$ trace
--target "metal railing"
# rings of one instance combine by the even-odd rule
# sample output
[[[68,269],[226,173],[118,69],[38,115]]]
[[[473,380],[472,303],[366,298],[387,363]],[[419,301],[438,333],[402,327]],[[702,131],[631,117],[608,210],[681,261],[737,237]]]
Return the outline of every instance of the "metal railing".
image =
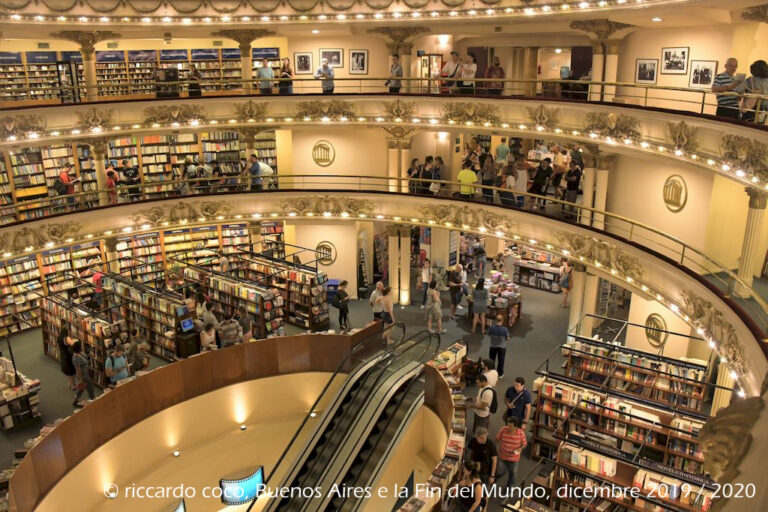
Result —
[[[768,332],[768,303],[747,283],[723,264],[680,239],[651,226],[613,213],[564,201],[552,196],[545,196],[479,184],[470,186],[448,181],[350,175],[300,175],[296,174],[257,179],[242,175],[174,181],[149,182],[119,186],[113,189],[79,192],[75,194],[41,199],[19,204],[3,206],[0,210],[4,220],[7,211],[21,220],[34,211],[43,216],[72,213],[89,210],[97,206],[112,206],[138,201],[162,200],[172,198],[237,193],[269,193],[273,191],[333,191],[382,192],[412,194],[423,198],[459,199],[506,207],[513,210],[530,211],[577,225],[588,225],[649,249],[703,276],[725,296],[733,297],[737,290],[743,299],[737,303],[745,309],[762,332]],[[403,217],[399,222],[427,225],[427,220],[415,222]],[[479,226],[467,226],[465,231],[476,231]],[[181,190],[190,190],[184,195]]]
[[[476,96],[493,98],[518,97],[536,97],[575,101],[612,103],[695,113],[717,115],[717,96],[734,96],[741,102],[743,120],[765,124],[768,111],[768,96],[729,92],[713,93],[710,88],[692,88],[618,82],[552,79],[498,79],[476,78],[466,85],[459,80],[442,77],[419,78],[411,77],[347,77],[333,79],[333,94],[408,94],[468,97]],[[226,79],[168,82],[132,82],[75,86],[0,89],[0,108],[14,108],[23,104],[42,105],[47,104],[108,102],[125,100],[232,95],[294,95],[324,93],[321,80],[313,78],[259,80]],[[739,117],[739,109],[720,110],[730,118]],[[393,83],[400,83],[400,87],[392,88]]]

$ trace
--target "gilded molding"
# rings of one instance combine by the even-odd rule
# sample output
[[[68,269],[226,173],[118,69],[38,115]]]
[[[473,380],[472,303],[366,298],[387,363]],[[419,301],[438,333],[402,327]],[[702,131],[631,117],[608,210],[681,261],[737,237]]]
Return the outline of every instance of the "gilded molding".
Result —
[[[503,229],[512,230],[518,227],[511,217],[499,214],[480,208],[475,208],[464,205],[458,207],[453,204],[448,205],[426,205],[419,208],[421,215],[428,221],[433,221],[437,224],[441,224],[450,223],[454,226],[462,226],[466,225],[474,227],[483,227],[490,231]]]
[[[768,22],[768,4],[764,4],[757,6],[753,6],[746,9],[741,13],[741,18],[745,20],[754,21],[764,22],[764,23]]]
[[[231,206],[227,203],[223,201],[181,201],[174,204],[167,204],[142,210],[128,216],[128,220],[136,226],[146,224],[156,227],[165,222],[172,224],[185,220],[193,221],[204,217],[210,219],[220,215],[225,215],[230,212]]]
[[[121,34],[113,31],[91,31],[66,30],[58,32],[50,33],[50,37],[72,41],[80,45],[83,60],[91,60],[95,50],[95,45],[100,42],[106,40],[117,40],[121,38]]]
[[[407,150],[411,149],[412,139],[406,138],[410,131],[400,136],[396,136],[387,139],[387,145],[388,149],[403,149]],[[389,132],[386,127],[382,127],[384,130]]]
[[[571,29],[578,30],[589,33],[594,34],[600,41],[604,41],[618,31],[632,27],[634,25],[611,21],[607,19],[596,19],[594,20],[582,20],[572,21],[569,25]]]
[[[498,114],[498,107],[494,105],[470,102],[451,102],[441,106],[441,114],[443,122],[447,122],[451,121],[463,124],[467,122],[481,124],[485,122],[496,124],[500,122]]]
[[[170,124],[175,122],[181,124],[186,124],[192,121],[203,121],[207,118],[204,108],[199,105],[179,104],[177,105],[170,105],[156,106],[145,108],[143,112],[143,124],[149,126],[155,123],[164,124]]]
[[[588,132],[595,132],[602,136],[611,137],[618,139],[625,139],[636,140],[640,138],[641,134],[639,130],[640,124],[637,118],[628,115],[602,112],[591,112],[587,113],[584,130]]]
[[[105,137],[92,137],[94,138],[83,139],[83,142],[90,147],[93,151],[95,155],[102,155],[101,159],[105,158],[108,147],[108,139]]]
[[[260,29],[226,29],[211,33],[215,37],[220,37],[233,40],[237,42],[242,52],[244,48],[250,48],[251,42],[257,39],[273,35],[276,33],[272,30]]]
[[[109,128],[113,123],[115,117],[115,113],[114,109],[103,109],[91,108],[87,110],[76,112],[77,122],[77,127],[82,131],[91,131],[95,128]]]
[[[538,126],[541,126],[547,129],[550,129],[559,123],[560,109],[550,109],[541,104],[538,107],[526,107],[526,113],[529,120]]]
[[[671,122],[667,122],[667,134],[670,140],[675,147],[677,149],[689,152],[695,151],[698,146],[697,136],[698,128],[690,126],[684,121],[680,121],[679,123]]]
[[[59,223],[49,223],[37,226],[33,229],[29,227],[24,227],[14,230],[0,232],[0,247],[7,251],[15,253],[23,253],[27,247],[41,247],[48,243],[52,243],[55,245],[66,243],[67,240],[82,237],[83,233],[83,228],[81,224],[77,222],[63,222]]]
[[[282,215],[286,215],[293,213],[303,216],[310,214],[313,216],[322,216],[326,211],[337,216],[345,212],[352,217],[358,217],[362,214],[367,216],[372,214],[374,210],[374,205],[373,201],[365,199],[356,199],[345,196],[327,195],[315,195],[317,196],[301,197],[289,203],[279,203],[278,207]]]
[[[754,209],[764,210],[768,204],[768,194],[764,191],[754,188],[747,187],[745,190],[749,197],[749,208]]]
[[[24,137],[31,133],[44,131],[46,128],[46,120],[43,116],[37,115],[18,115],[16,116],[8,116],[0,119],[0,130],[3,138],[7,138],[12,136],[19,137]]]
[[[398,100],[389,102],[382,102],[383,109],[386,113],[388,118],[393,121],[396,119],[406,119],[413,116],[415,112],[415,102],[404,102],[399,99]]]
[[[629,254],[621,248],[592,236],[566,232],[557,232],[556,238],[563,248],[568,249],[572,258],[579,259],[583,257],[585,261],[592,263],[599,263],[603,268],[614,269],[624,277],[629,277],[636,281],[642,281],[645,277],[645,271],[639,259]]]
[[[245,101],[247,102],[234,104],[233,110],[237,119],[244,122],[252,120],[255,121],[262,121],[265,119],[267,110],[267,102],[255,102],[251,100]]]
[[[327,117],[336,120],[344,117],[351,118],[355,116],[353,103],[339,100],[321,101],[317,101],[298,102],[296,109],[296,117],[303,118],[318,118]]]
[[[741,169],[745,171],[751,172],[763,179],[768,178],[768,145],[762,142],[742,136],[726,134],[722,136],[720,147],[721,157],[733,167]]]
[[[245,142],[247,144],[252,141],[261,133],[266,131],[270,131],[281,128],[279,125],[270,125],[268,126],[262,125],[260,126],[239,126],[234,129],[239,135],[241,141]]]
[[[378,27],[367,30],[367,33],[381,35],[387,39],[386,45],[391,54],[411,54],[413,44],[408,42],[408,39],[418,35],[430,32],[428,27],[419,26],[391,27]]]

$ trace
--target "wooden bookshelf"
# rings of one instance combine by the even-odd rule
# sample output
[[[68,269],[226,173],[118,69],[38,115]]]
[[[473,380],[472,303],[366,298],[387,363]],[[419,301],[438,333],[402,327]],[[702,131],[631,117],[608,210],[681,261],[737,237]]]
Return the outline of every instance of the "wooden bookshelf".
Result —
[[[16,221],[16,214],[14,208],[10,207],[15,203],[15,198],[13,182],[9,173],[6,161],[5,154],[0,153],[0,225],[8,224]]]
[[[201,133],[200,138],[202,147],[203,161],[208,162],[215,159],[220,163],[228,163],[239,171],[240,151],[240,145],[237,132],[232,132],[224,131],[222,132],[207,132]]]
[[[514,281],[520,285],[552,292],[552,293],[560,293],[560,258],[551,253],[543,251],[533,251],[524,247],[520,250],[520,255],[514,258]]]
[[[222,63],[222,80],[234,80],[238,81],[242,79],[242,72],[240,52],[239,48],[224,48],[221,53]],[[241,89],[243,84],[236,83],[225,86],[225,89]]]
[[[97,82],[99,95],[104,96],[121,96],[130,94],[131,90],[128,69],[124,51],[96,51],[95,56],[96,61],[95,63]]]
[[[277,165],[276,137],[274,131],[266,131],[258,134],[254,141],[253,149],[260,161],[265,163],[271,167],[277,175],[278,170]]]
[[[171,171],[170,136],[160,135],[154,135],[141,137],[140,153],[141,155],[141,165],[140,170],[144,183],[163,182],[173,182],[173,177]],[[146,188],[145,193],[149,198],[158,195],[163,195],[174,188],[172,184],[166,185],[163,184]]]
[[[28,99],[28,87],[25,67],[22,60],[21,52],[1,52],[3,64],[0,64],[0,97],[16,100],[23,99]]]
[[[58,99],[59,95],[58,90],[59,83],[56,62],[41,64],[33,64],[28,61],[26,66],[27,80],[31,99]]]
[[[96,192],[98,188],[95,165],[93,159],[90,147],[85,145],[76,145],[76,155],[75,164],[78,176],[81,180],[80,187],[83,192],[91,191]],[[84,203],[85,207],[92,207],[98,205],[98,198],[96,194],[84,196]]]
[[[138,139],[135,137],[126,137],[112,140],[108,142],[107,160],[114,162],[116,167],[121,165],[120,164],[123,159],[128,160],[128,165],[140,167],[138,145]]]
[[[42,165],[45,175],[45,182],[48,189],[49,196],[53,197],[57,195],[53,187],[56,180],[66,164],[72,165],[73,172],[75,169],[75,161],[72,145],[60,145],[56,146],[48,146],[41,148]],[[76,177],[72,175],[72,180]],[[75,191],[78,190],[76,185]]]
[[[40,322],[39,300],[47,292],[43,284],[37,254],[30,254],[5,261],[5,268],[14,303],[13,312],[18,318],[18,322],[12,321],[7,326],[11,334],[39,326]]]
[[[259,226],[260,243],[254,243],[254,251],[262,253],[273,258],[284,259],[286,255],[284,239],[284,225],[283,221],[262,221]]]
[[[13,186],[15,193],[15,202],[29,202],[19,207],[19,220],[33,219],[45,216],[48,210],[47,205],[33,200],[48,197],[48,191],[42,159],[42,153],[40,149],[25,148],[17,152],[9,152],[9,163],[13,179]]]

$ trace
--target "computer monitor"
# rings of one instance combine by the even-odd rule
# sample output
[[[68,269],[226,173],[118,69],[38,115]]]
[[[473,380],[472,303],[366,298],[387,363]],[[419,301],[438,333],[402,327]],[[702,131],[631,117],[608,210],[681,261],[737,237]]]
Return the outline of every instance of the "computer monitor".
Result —
[[[222,490],[221,497],[222,503],[229,505],[240,505],[252,501],[258,497],[259,492],[263,492],[264,483],[263,466],[259,466],[253,474],[244,478],[235,480],[229,479],[220,479],[220,486]]]
[[[186,333],[194,329],[194,320],[191,318],[186,318],[180,322],[181,331]]]
[[[570,77],[571,71],[569,66],[561,66],[560,71],[560,78],[563,79],[567,79]]]

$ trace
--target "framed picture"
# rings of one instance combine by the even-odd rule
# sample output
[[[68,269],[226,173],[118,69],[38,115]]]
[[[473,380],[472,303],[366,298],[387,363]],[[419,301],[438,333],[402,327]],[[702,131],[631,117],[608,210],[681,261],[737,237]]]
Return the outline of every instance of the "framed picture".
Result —
[[[343,49],[322,49],[322,47],[319,51],[320,59],[321,63],[323,59],[328,59],[328,65],[333,68],[344,68],[343,55]]]
[[[691,70],[689,82],[689,88],[695,88],[708,89],[712,87],[717,68],[718,61],[700,60],[691,60]]]
[[[661,74],[687,74],[688,70],[689,47],[672,47],[670,48],[662,48],[662,61]]]
[[[636,59],[636,64],[635,83],[642,84],[656,84],[657,78],[659,59]]]
[[[349,74],[359,74],[368,75],[368,60],[369,54],[368,50],[360,49],[350,49],[350,57]]]
[[[314,70],[313,67],[312,56],[313,58],[312,52],[294,52],[294,66],[295,74],[313,74]]]

